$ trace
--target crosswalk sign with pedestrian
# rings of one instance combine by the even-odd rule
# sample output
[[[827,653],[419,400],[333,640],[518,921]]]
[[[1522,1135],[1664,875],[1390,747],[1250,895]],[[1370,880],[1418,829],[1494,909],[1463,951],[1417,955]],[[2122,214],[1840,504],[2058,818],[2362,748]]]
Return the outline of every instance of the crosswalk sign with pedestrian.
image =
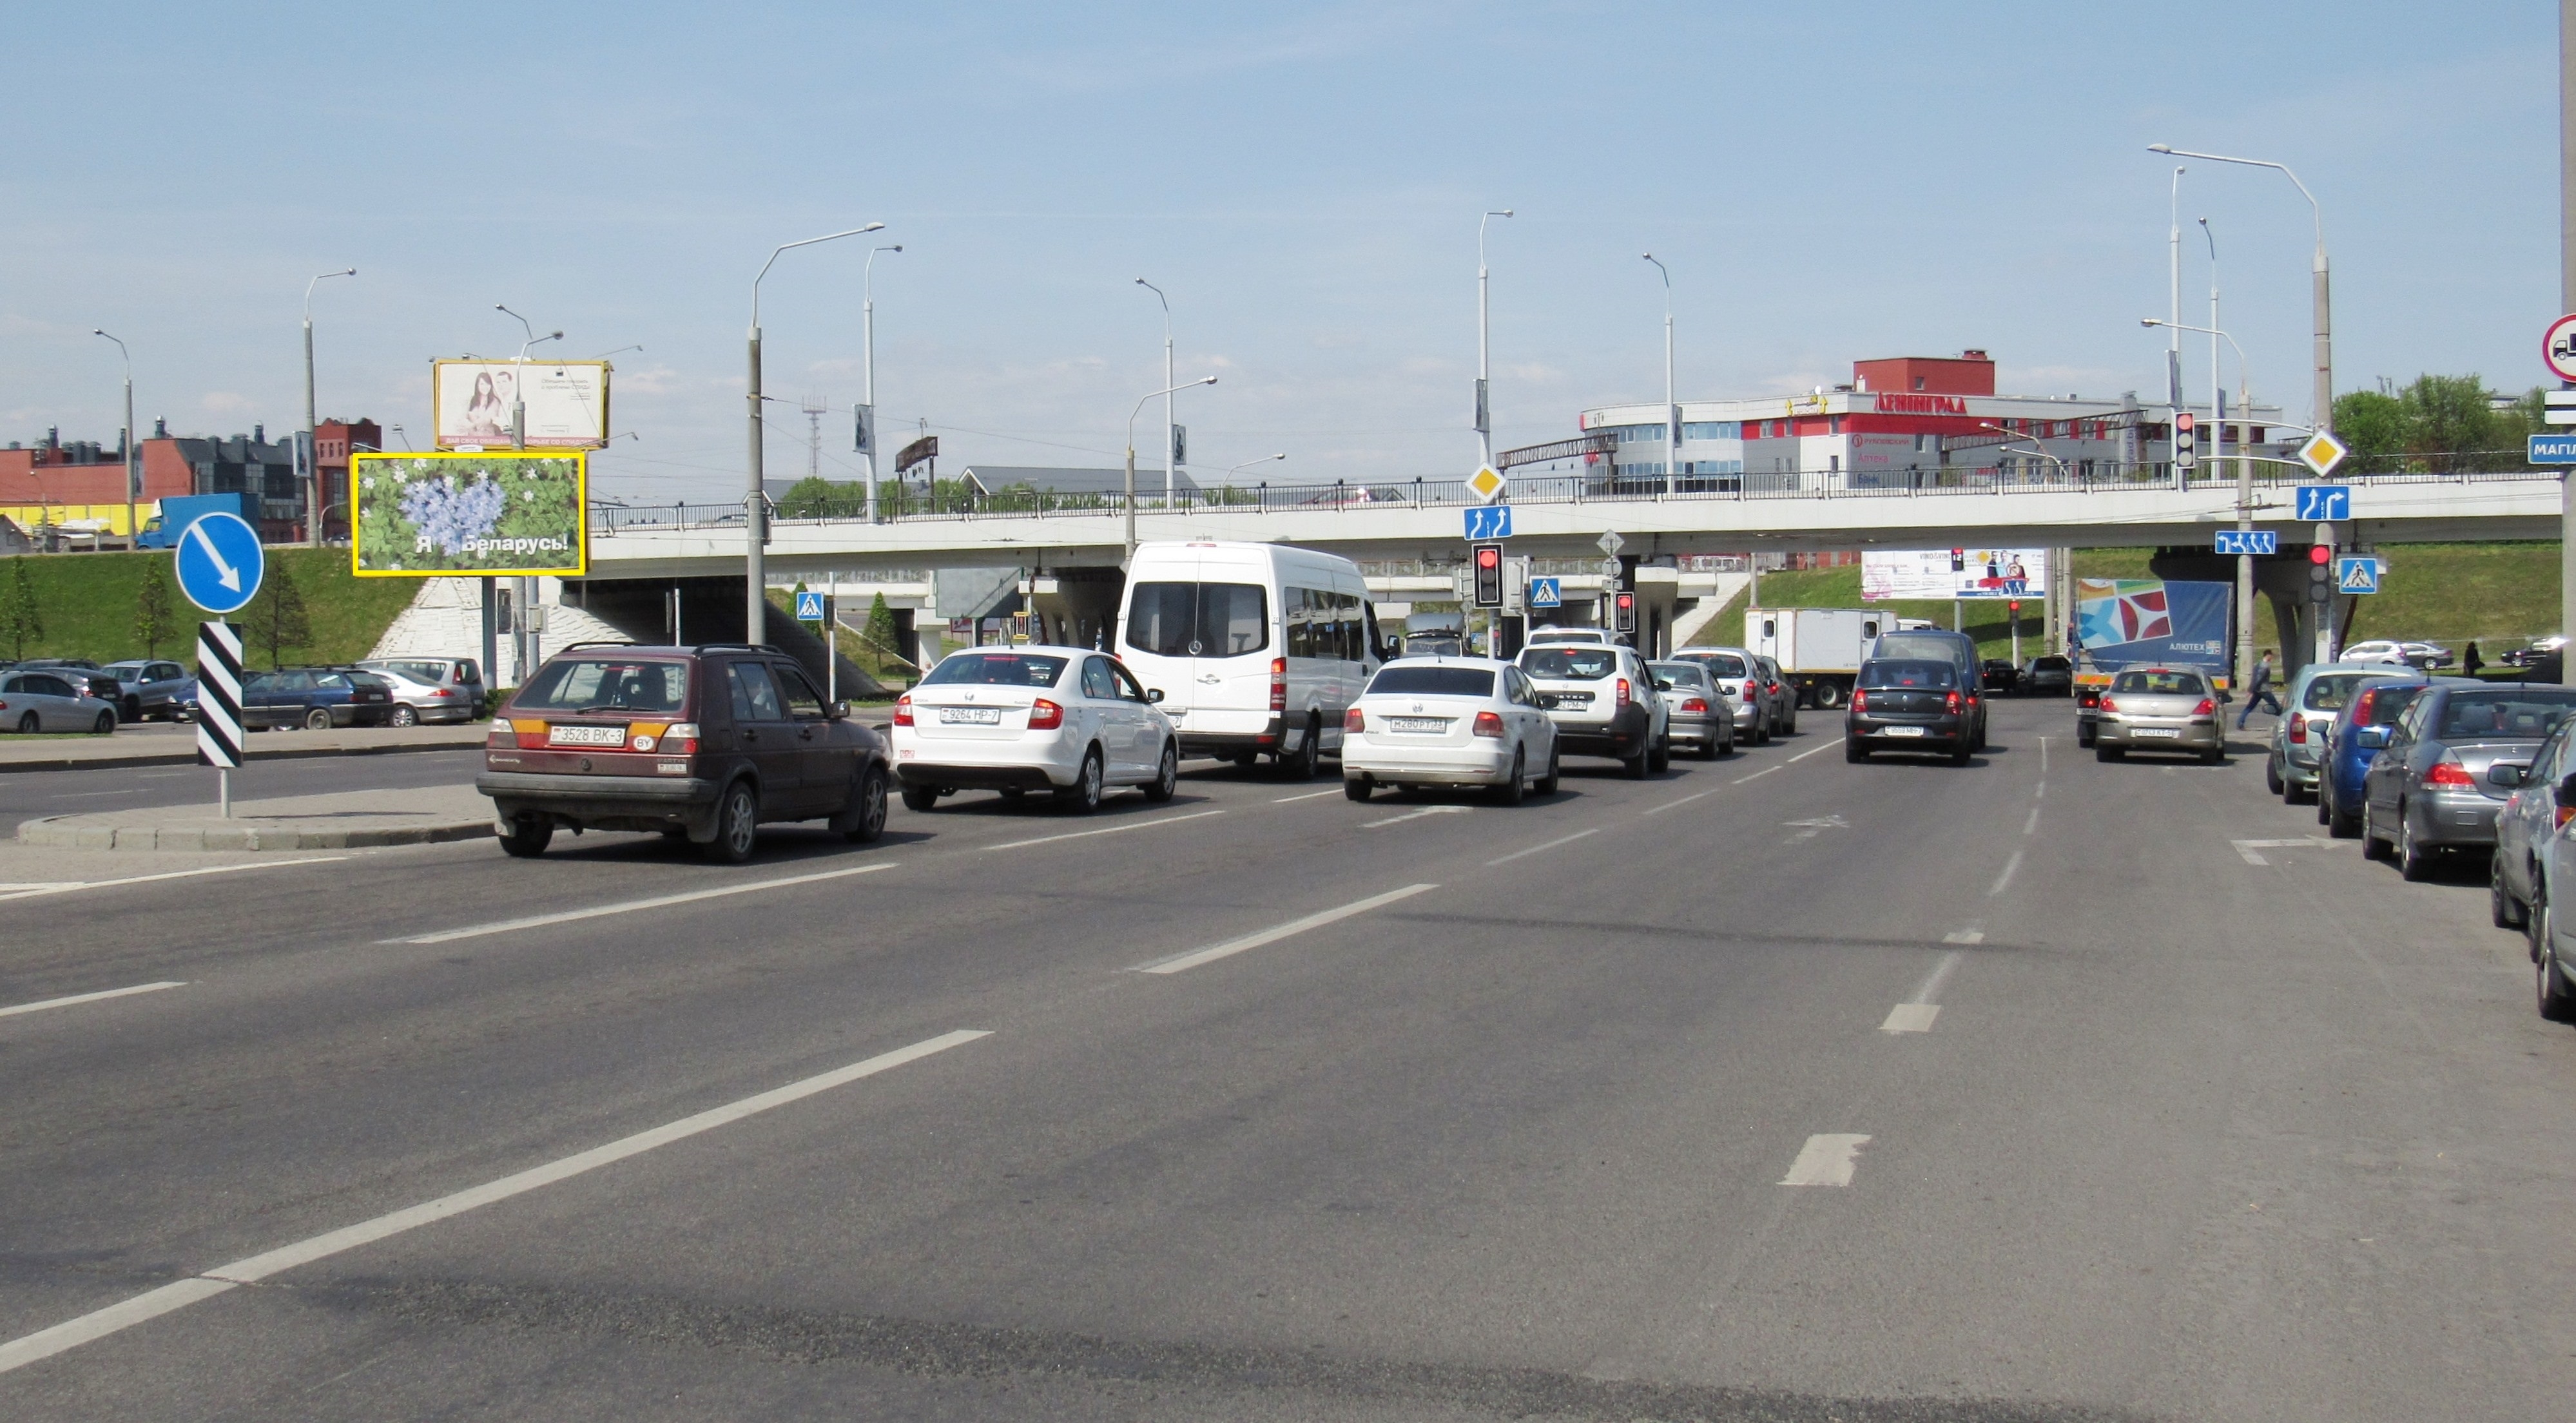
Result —
[[[2337,588],[2339,593],[2348,595],[2365,594],[2376,594],[2379,590],[2380,567],[2376,556],[2340,556],[2337,561]]]

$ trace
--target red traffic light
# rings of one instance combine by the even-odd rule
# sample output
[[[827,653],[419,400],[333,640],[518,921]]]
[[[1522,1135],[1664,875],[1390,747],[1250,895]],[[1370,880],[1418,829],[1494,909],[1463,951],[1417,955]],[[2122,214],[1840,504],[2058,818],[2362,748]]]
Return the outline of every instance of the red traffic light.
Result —
[[[2329,562],[2332,557],[2332,552],[2329,546],[2321,545],[2311,545],[2309,552],[2309,560],[2312,564],[2323,565]]]
[[[2012,614],[2018,614],[2022,608],[2019,599],[2008,600],[2008,612]]]
[[[1635,603],[1635,597],[1633,593],[1622,592],[1616,595],[1616,607],[1621,610],[1628,610],[1633,608]]]
[[[1502,555],[1499,547],[1487,545],[1476,548],[1477,566],[1482,569],[1495,569],[1499,567]]]

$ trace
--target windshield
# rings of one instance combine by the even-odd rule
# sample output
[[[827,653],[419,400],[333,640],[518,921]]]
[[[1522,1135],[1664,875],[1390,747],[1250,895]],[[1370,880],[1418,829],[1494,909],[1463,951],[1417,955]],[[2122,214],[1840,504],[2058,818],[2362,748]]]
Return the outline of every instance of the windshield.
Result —
[[[1233,656],[1262,651],[1267,645],[1268,622],[1265,589],[1255,585],[1226,583],[1148,582],[1136,584],[1130,601],[1125,635],[1128,647],[1162,656]]]
[[[1881,635],[1872,651],[1880,658],[1924,659],[1945,661],[1965,666],[1972,657],[1972,645],[1964,636],[1931,632],[1899,632]]]
[[[1392,665],[1380,671],[1366,689],[1368,695],[1429,695],[1490,697],[1493,687],[1493,675],[1490,671],[1467,667]]]
[[[1068,662],[1067,658],[1010,653],[962,653],[943,660],[920,682],[924,686],[950,684],[990,685],[1053,688]]]
[[[1533,678],[1556,680],[1595,680],[1610,675],[1618,660],[1616,654],[1608,648],[1579,645],[1535,647],[1523,652],[1520,664],[1525,672]]]
[[[2354,691],[2361,683],[2387,674],[2374,672],[2365,673],[2321,674],[2311,681],[2303,697],[2302,706],[2308,710],[2340,711],[2347,705]]]
[[[2498,738],[2538,740],[2548,735],[2576,704],[2576,690],[2556,690],[2526,687],[2508,691],[2466,693],[2452,696],[2442,708],[2440,739]]]
[[[1947,690],[1956,686],[1957,668],[1947,661],[1878,659],[1864,664],[1857,679],[1860,686],[1867,689],[1908,689]]]
[[[2205,694],[2205,685],[2195,672],[2158,670],[2154,671],[2128,671],[2120,674],[2111,690],[2116,694],[2196,696]]]
[[[512,701],[518,709],[573,712],[643,712],[677,714],[684,707],[688,678],[688,665],[677,661],[586,657],[560,659],[546,666]]]

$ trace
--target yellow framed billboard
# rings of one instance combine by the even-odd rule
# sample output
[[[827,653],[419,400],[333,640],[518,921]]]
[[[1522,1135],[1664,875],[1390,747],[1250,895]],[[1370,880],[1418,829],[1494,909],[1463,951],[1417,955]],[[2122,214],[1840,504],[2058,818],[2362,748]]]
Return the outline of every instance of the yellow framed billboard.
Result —
[[[610,362],[604,361],[517,361],[464,358],[432,361],[433,444],[440,450],[512,448],[514,423],[523,405],[525,449],[592,449],[604,447],[609,435]]]
[[[474,453],[357,453],[352,460],[352,568],[358,577],[585,575],[587,568],[587,454],[580,451],[502,451]]]

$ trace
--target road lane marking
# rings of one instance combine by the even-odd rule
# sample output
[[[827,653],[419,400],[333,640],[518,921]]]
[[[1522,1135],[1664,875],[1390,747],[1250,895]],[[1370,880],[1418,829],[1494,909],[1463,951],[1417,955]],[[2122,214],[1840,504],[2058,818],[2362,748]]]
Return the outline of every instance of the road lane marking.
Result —
[[[64,882],[0,891],[0,901],[37,897],[79,891],[212,875],[274,869],[304,865],[339,862],[353,857],[345,855],[333,855],[199,868],[95,881]]]
[[[2035,784],[2034,800],[2044,799],[2047,783],[2044,779]]]
[[[2034,806],[2030,811],[2022,833],[2027,837],[2035,834],[2039,824],[2040,814],[2040,807]]]
[[[0,1007],[0,1017],[8,1017],[187,986],[185,981],[160,981],[115,989],[98,991]]]
[[[426,945],[662,908],[671,906],[831,880],[897,868],[894,863],[881,861],[866,865],[763,880],[500,921],[423,934],[375,941],[380,944]]]
[[[2354,842],[2340,841],[2324,837],[2305,837],[2282,839],[2242,839],[2229,841],[2243,860],[2249,865],[2264,866],[2271,862],[2258,851],[2264,849],[2292,849],[2323,848],[2338,849]]]
[[[1564,845],[1599,832],[1599,827],[1586,829],[1484,862],[1487,867],[1493,867]]]
[[[1848,1186],[1853,1178],[1858,1151],[1873,1139],[1864,1134],[1817,1134],[1809,1137],[1780,1184],[1786,1186]]]
[[[1914,1002],[1896,1004],[1878,1029],[1885,1033],[1929,1033],[1940,1010],[1939,1004]]]
[[[1384,819],[1364,823],[1358,828],[1379,828],[1433,815],[1470,813],[1471,807],[1453,805],[1432,805]]]
[[[242,1259],[0,1345],[0,1374],[79,1346],[144,1321],[270,1276],[603,1167],[991,1035],[987,1030],[957,1030],[767,1091],[436,1199]]]
[[[1338,790],[1323,790],[1274,799],[1273,804],[1284,804],[1336,794]]]
[[[1985,936],[1981,929],[1972,928],[1945,934],[1943,942],[1947,943],[1972,945],[1982,943]]]
[[[1221,808],[1174,816],[1161,816],[1126,824],[1091,830],[1070,832],[981,847],[967,847],[987,851],[1009,850],[1074,839],[1153,828],[1223,814],[1225,810]]]
[[[1439,887],[1431,883],[1418,883],[1347,904],[1232,940],[1135,967],[1132,971],[1160,975],[1174,974],[1349,918]]]
[[[1791,764],[1831,748],[1837,743],[1827,742],[1788,758],[1782,764]]]
[[[2017,849],[2009,857],[2002,871],[1988,892],[1989,897],[1999,896],[2007,888],[2022,862],[2024,852]]]
[[[2040,764],[2040,771],[2044,777],[2048,769],[2048,737],[2044,735],[2039,738]]]
[[[1745,784],[1751,780],[1775,773],[1788,763],[1783,762],[1737,779],[1729,784],[1738,785]]]
[[[1961,950],[1953,949],[1946,952],[1908,1001],[1919,1004],[1936,1003],[1945,982],[1962,958]],[[1971,931],[1975,938],[1956,940],[1965,943],[1981,942],[1983,937],[1981,931]]]
[[[1686,796],[1651,807],[1641,812],[1641,817],[1656,815],[1716,793],[1715,788]]]
[[[66,799],[101,798],[145,794],[144,790],[139,788],[121,790],[84,793],[62,793],[49,798],[56,800]]]

